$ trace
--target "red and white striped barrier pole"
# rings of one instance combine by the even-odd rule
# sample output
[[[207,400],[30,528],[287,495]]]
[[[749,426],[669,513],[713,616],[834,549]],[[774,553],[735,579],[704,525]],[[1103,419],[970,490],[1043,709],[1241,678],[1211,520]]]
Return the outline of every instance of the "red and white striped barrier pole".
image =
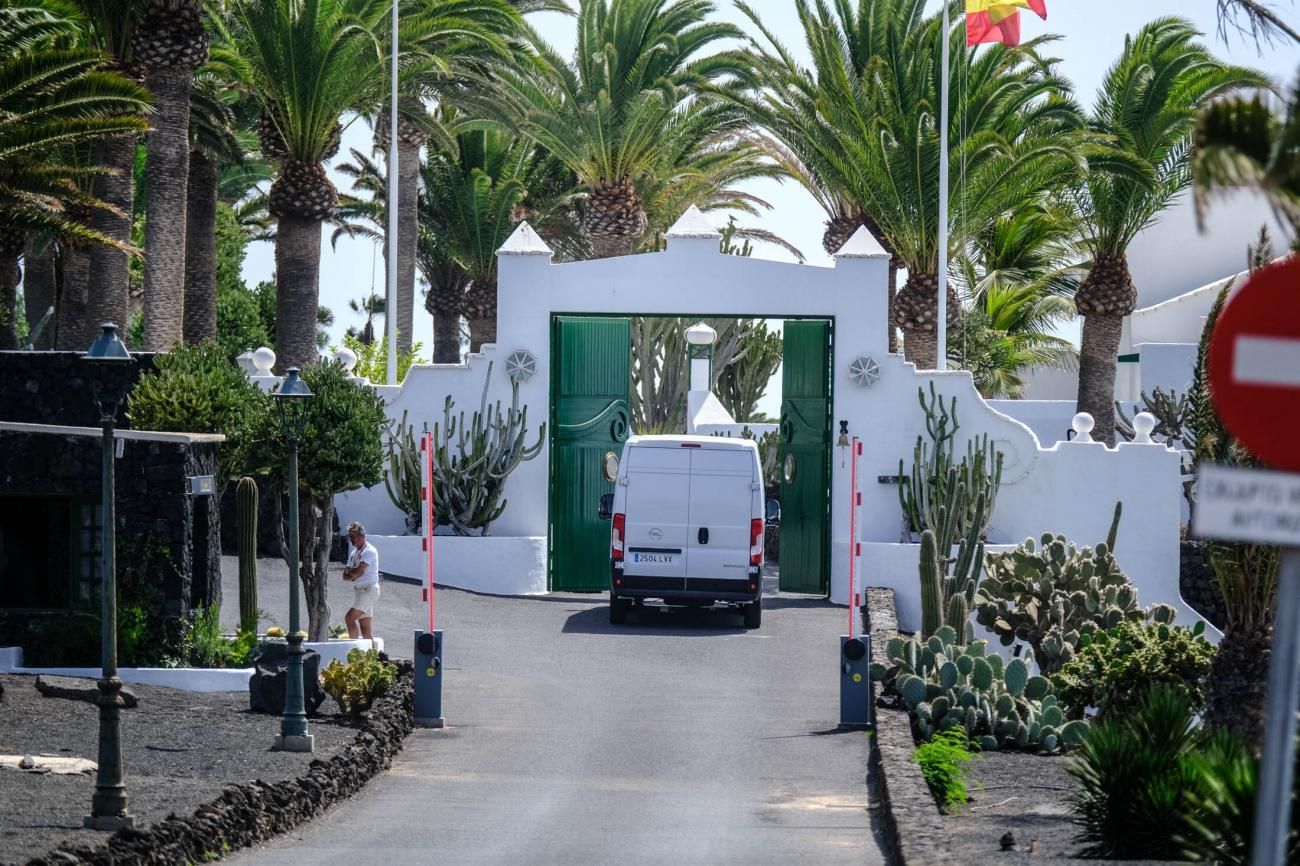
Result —
[[[860,546],[857,540],[857,515],[861,502],[857,479],[858,459],[861,453],[861,441],[855,436],[851,442],[850,495],[851,500],[849,520],[849,579],[848,588],[849,626],[847,634],[851,637],[859,633],[861,627],[855,624],[855,613],[859,608],[855,587],[856,561],[860,552]]]
[[[423,455],[422,480],[422,504],[424,512],[423,529],[423,548],[426,560],[425,564],[426,576],[424,594],[429,610],[429,633],[435,631],[434,588],[434,532],[436,514],[434,492],[435,477],[434,470],[433,438],[431,433],[425,432],[421,441],[421,451]]]

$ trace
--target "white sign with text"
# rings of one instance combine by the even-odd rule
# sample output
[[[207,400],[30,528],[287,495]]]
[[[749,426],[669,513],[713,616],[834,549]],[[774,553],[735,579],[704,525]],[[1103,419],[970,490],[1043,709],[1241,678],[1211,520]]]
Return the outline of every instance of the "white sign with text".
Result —
[[[1203,538],[1273,544],[1300,548],[1300,474],[1296,474],[1254,469],[1200,465],[1197,474],[1197,501],[1193,528],[1196,535]]]

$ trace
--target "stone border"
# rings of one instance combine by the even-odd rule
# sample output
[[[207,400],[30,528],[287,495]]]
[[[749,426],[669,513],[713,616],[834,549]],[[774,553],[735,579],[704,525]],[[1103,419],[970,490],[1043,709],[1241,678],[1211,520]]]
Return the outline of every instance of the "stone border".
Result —
[[[276,783],[257,781],[227,785],[219,798],[201,806],[186,819],[173,815],[144,829],[117,831],[101,846],[59,849],[28,861],[27,866],[162,866],[211,861],[290,830],[358,792],[373,777],[389,767],[413,727],[413,695],[412,662],[400,660],[397,687],[377,700],[364,720],[352,744],[344,746],[329,760],[313,759],[307,774]]]
[[[945,829],[935,803],[918,765],[910,759],[915,747],[909,715],[906,711],[879,707],[875,700],[878,686],[873,682],[872,691],[875,724],[870,772],[873,793],[881,807],[882,828],[891,861],[902,866],[938,863],[950,853]],[[866,612],[871,640],[872,660],[885,660],[888,639],[899,635],[893,589],[867,588]]]

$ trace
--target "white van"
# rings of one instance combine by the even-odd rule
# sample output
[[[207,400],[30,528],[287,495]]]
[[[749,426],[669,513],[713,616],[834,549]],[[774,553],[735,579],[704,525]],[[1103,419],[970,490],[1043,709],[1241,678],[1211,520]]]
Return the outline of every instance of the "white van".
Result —
[[[746,628],[760,627],[766,505],[758,448],[753,440],[692,436],[633,436],[626,443],[617,473],[615,492],[601,499],[601,518],[612,520],[610,623],[623,623],[631,605],[658,598],[666,604],[704,606],[723,601],[741,607]],[[771,523],[779,521],[779,504],[772,501]]]

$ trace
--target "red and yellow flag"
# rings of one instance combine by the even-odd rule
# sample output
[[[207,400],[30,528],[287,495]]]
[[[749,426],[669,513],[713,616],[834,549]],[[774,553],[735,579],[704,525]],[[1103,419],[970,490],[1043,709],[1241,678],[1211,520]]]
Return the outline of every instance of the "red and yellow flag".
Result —
[[[1018,45],[1020,41],[1020,9],[1029,9],[1045,20],[1047,16],[1045,0],[966,0],[966,12],[967,44],[971,46],[996,42],[1011,46]]]

